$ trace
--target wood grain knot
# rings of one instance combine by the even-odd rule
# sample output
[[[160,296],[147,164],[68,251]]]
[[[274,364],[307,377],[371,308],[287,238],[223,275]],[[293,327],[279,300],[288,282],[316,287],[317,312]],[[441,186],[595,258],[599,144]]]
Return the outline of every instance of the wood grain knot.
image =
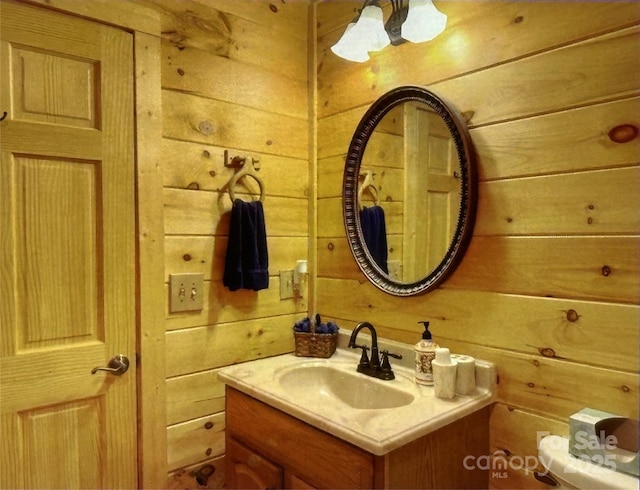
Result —
[[[177,72],[180,76],[184,76],[185,73],[183,69],[179,68],[178,67]]]
[[[621,387],[624,393],[625,392],[630,392],[630,388],[628,386],[624,385],[621,386]]]
[[[192,190],[199,190],[200,188],[199,184],[196,182],[192,182],[188,184],[187,189]]]
[[[210,121],[206,120],[205,121],[201,121],[198,126],[199,131],[204,134],[209,135],[213,134],[214,129],[213,125]]]
[[[334,247],[335,247],[333,243],[331,242],[329,242],[327,246],[328,250],[332,251],[333,249],[334,251]]]
[[[183,256],[183,260],[189,262],[187,261],[191,261],[192,258],[190,254],[184,254]]]
[[[606,265],[602,267],[601,271],[603,276],[608,277],[611,273],[612,271],[610,267]]]
[[[210,421],[209,421],[205,423],[204,427],[208,430],[212,429],[214,427],[214,423]]]
[[[578,314],[575,310],[571,309],[566,312],[566,319],[570,322],[575,322],[579,319],[579,315]]]
[[[546,347],[547,348],[543,348],[539,349],[540,354],[545,357],[552,358],[556,357],[556,353],[555,353],[554,349]]]
[[[273,5],[274,4],[269,4],[269,8],[273,13],[277,13],[278,11],[278,10],[277,6]]]
[[[638,136],[639,132],[638,128],[636,126],[629,124],[624,124],[613,127],[609,132],[608,136],[611,141],[615,143],[620,143],[620,144],[629,142],[633,140]]]
[[[514,19],[514,23],[518,24],[522,22],[523,22],[524,18],[524,17],[520,15],[521,16],[518,16]]]
[[[203,149],[202,156],[205,158],[210,158],[211,155],[209,151],[205,149],[204,151]]]

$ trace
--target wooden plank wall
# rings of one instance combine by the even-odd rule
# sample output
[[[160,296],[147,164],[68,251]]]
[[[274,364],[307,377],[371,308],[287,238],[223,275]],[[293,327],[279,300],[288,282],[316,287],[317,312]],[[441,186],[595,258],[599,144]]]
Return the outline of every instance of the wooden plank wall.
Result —
[[[568,416],[586,406],[638,418],[638,362],[640,190],[638,128],[640,124],[640,11],[637,2],[438,1],[434,4],[449,16],[446,31],[432,42],[388,47],[364,63],[353,63],[334,56],[330,51],[361,2],[320,2],[317,6],[318,34],[318,261],[317,290],[320,313],[349,328],[367,319],[386,337],[413,343],[419,339],[420,320],[430,320],[435,338],[443,346],[497,363],[499,377],[499,400],[491,416],[491,451],[516,463],[536,454],[536,431],[567,433]],[[453,102],[468,118],[480,175],[478,217],[471,245],[458,271],[438,290],[424,296],[400,299],[384,294],[366,281],[350,255],[341,217],[341,180],[345,155],[354,128],[368,106],[388,89],[407,84],[425,85]],[[527,471],[514,464],[493,473],[493,488],[536,488],[541,485]],[[612,129],[629,125],[631,140],[619,143]]]
[[[164,274],[167,294],[166,325],[166,374],[168,461],[169,476],[167,488],[201,488],[194,476],[200,468],[208,475],[211,465],[216,469],[205,485],[210,488],[221,488],[224,482],[224,391],[216,376],[217,369],[230,364],[288,352],[294,347],[290,327],[307,313],[307,298],[279,300],[279,270],[293,269],[297,260],[309,257],[308,198],[309,183],[308,112],[308,2],[209,0],[132,0],[160,12],[162,20],[162,85],[163,139],[157,142],[161,155],[165,236]],[[231,203],[226,187],[235,170],[224,167],[224,150],[233,155],[249,155],[260,160],[259,175],[267,192],[263,202],[268,239],[270,284],[268,290],[231,292],[222,285]],[[183,272],[199,272],[205,274],[204,310],[195,313],[171,314],[168,307],[168,275]],[[234,190],[238,198],[252,199],[241,185]],[[258,191],[250,180],[251,192]]]

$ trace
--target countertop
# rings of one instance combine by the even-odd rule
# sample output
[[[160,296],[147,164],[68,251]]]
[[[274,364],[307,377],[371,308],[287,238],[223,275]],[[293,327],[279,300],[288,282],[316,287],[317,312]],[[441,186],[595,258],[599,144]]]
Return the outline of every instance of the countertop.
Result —
[[[497,377],[494,364],[476,359],[476,394],[465,396],[457,395],[452,401],[435,398],[433,387],[420,385],[414,382],[413,357],[413,346],[378,338],[380,352],[383,348],[403,356],[402,362],[392,358],[392,366],[397,379],[389,381],[380,380],[355,372],[361,352],[346,348],[349,332],[341,331],[337,350],[330,359],[297,357],[293,353],[251,361],[223,368],[218,373],[219,380],[236,389],[334,436],[351,443],[376,455],[383,455],[491,404],[495,399]],[[373,409],[354,408],[327,393],[319,393],[311,379],[309,385],[309,397],[299,391],[292,393],[280,382],[281,375],[303,365],[313,371],[314,366],[325,366],[329,363],[332,367],[411,394],[414,398],[410,404],[393,408]],[[358,343],[370,345],[370,341],[363,335],[358,337]]]

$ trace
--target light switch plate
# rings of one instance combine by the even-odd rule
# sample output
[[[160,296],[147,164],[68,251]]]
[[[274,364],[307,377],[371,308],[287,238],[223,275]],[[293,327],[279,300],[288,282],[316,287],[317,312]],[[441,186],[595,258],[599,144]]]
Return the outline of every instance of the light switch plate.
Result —
[[[203,309],[203,297],[204,293],[203,286],[203,273],[185,273],[183,274],[170,274],[170,310],[172,313],[188,311],[198,311]]]
[[[293,280],[293,270],[287,270],[283,271],[280,271],[280,299],[282,300],[292,298],[294,297]]]

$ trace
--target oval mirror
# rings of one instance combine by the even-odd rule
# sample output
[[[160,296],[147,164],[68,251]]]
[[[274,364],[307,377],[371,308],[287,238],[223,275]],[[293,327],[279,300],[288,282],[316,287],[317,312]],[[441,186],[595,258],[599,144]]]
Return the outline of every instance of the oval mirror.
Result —
[[[347,237],[353,255],[359,267],[371,282],[383,291],[396,296],[410,296],[424,293],[438,287],[457,267],[471,238],[475,217],[477,193],[477,179],[470,140],[464,120],[453,107],[431,91],[418,86],[403,86],[384,94],[370,107],[356,128],[347,153],[343,179],[343,214]]]

